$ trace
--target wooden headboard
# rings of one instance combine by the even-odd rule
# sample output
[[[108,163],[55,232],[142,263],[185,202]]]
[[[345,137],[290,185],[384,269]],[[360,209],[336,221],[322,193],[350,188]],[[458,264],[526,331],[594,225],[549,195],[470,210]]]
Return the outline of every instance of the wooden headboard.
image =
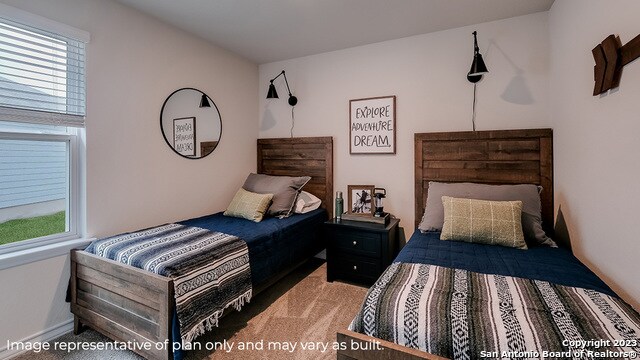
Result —
[[[273,175],[302,176],[311,176],[311,180],[304,186],[304,190],[313,194],[322,200],[322,207],[328,211],[329,218],[333,218],[333,137],[302,137],[298,138],[281,138],[257,139],[257,169],[258,173]]]
[[[460,132],[415,133],[415,223],[417,227],[423,215],[427,197],[429,181],[450,182],[471,182],[491,184],[534,184],[543,186],[541,197],[543,226],[547,234],[553,234],[554,215],[552,135],[552,129],[528,129],[524,130],[511,130]]]

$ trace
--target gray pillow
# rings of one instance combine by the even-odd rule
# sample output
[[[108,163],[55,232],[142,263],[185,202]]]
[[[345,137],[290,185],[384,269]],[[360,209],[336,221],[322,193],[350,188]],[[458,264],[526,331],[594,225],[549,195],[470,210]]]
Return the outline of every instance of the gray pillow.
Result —
[[[429,183],[428,193],[424,215],[418,227],[422,232],[435,231],[441,231],[444,223],[444,209],[442,203],[442,196],[495,201],[515,201],[519,200],[523,202],[522,215],[522,226],[525,238],[530,246],[537,246],[542,245],[556,247],[555,242],[546,235],[542,227],[541,212],[541,205],[538,186],[531,184],[505,185],[492,185],[472,183],[442,183],[433,181]]]
[[[268,215],[286,217],[293,213],[295,206],[297,197],[302,188],[312,177],[306,176],[299,177],[281,176],[275,176],[251,173],[247,178],[243,186],[244,189],[251,192],[263,194],[273,194],[272,203],[267,212]]]

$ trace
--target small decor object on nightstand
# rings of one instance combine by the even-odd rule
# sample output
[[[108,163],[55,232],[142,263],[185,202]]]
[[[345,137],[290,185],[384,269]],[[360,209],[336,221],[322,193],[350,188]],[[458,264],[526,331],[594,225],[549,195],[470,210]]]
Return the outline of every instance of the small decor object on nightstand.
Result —
[[[386,197],[386,189],[382,188],[375,188],[374,190],[375,208],[374,217],[383,217],[387,214],[383,212],[383,201],[382,199]]]
[[[337,220],[343,220],[374,223],[385,226],[389,221],[389,214],[382,211],[382,199],[386,194],[386,190],[381,188],[376,188],[372,185],[348,185],[348,211],[340,216]],[[378,210],[379,203],[379,214],[374,216],[374,210]]]
[[[342,192],[338,191],[336,194],[335,205],[335,211],[337,221],[341,220],[342,215],[344,211],[343,200]]]
[[[348,213],[353,214],[367,216],[372,216],[373,214],[372,198],[375,186],[371,185],[348,185],[348,206],[349,204]]]

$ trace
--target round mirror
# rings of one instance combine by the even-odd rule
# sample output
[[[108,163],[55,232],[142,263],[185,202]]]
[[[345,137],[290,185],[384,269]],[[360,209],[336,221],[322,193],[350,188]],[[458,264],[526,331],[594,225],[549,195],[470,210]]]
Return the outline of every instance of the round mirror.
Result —
[[[221,117],[216,105],[207,95],[197,89],[189,88],[184,88],[175,91],[166,99],[162,107],[160,119],[162,133],[166,142],[177,154],[190,159],[198,159],[209,155],[216,147],[220,139],[222,130]]]

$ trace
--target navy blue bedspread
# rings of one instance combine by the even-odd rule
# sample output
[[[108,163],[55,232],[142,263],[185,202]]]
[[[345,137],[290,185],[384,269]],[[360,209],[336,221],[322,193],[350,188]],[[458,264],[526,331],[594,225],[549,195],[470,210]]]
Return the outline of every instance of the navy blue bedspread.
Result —
[[[237,236],[245,241],[248,247],[253,287],[261,285],[286,268],[309,258],[324,248],[321,235],[321,226],[327,219],[326,210],[319,209],[305,214],[295,214],[287,218],[281,219],[269,217],[258,223],[248,220],[224,216],[222,212],[198,218],[186,220],[178,223],[190,226],[194,226]]]
[[[431,232],[423,234],[417,229],[393,262],[430,264],[488,274],[495,274],[540,280],[562,285],[595,290],[613,296],[617,296],[610,288],[568,250],[559,248],[537,247],[524,250],[492,245],[488,245],[449,241],[440,241],[440,232]]]

